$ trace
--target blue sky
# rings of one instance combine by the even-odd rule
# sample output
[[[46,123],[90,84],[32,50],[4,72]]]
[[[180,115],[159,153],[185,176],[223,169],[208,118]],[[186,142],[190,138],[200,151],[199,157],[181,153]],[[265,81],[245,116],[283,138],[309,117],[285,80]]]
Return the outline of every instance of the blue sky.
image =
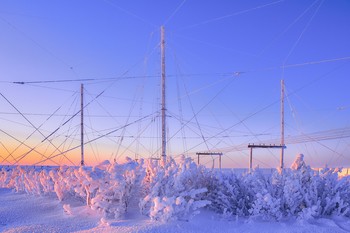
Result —
[[[304,153],[306,161],[313,166],[350,166],[349,145],[350,94],[349,90],[350,34],[348,29],[350,4],[347,0],[277,1],[115,1],[78,1],[9,1],[0,1],[0,27],[2,34],[0,38],[1,98],[1,154],[3,163],[12,163],[22,157],[21,163],[37,163],[52,155],[56,158],[45,162],[60,164],[79,164],[79,149],[59,154],[79,145],[80,135],[79,129],[80,117],[76,117],[65,123],[73,114],[79,111],[80,83],[85,83],[85,103],[90,103],[85,109],[85,141],[95,140],[85,146],[87,163],[92,164],[107,159],[126,157],[159,157],[160,135],[160,50],[159,45],[161,24],[165,26],[167,88],[168,154],[176,157],[183,153],[195,157],[195,152],[210,151],[224,152],[223,167],[246,167],[248,162],[248,143],[279,143],[280,127],[280,80],[285,79],[286,96],[285,103],[286,166],[290,165],[297,153]],[[254,164],[263,167],[276,167],[279,163],[279,150],[254,150]],[[212,157],[203,158],[202,163],[212,167]]]

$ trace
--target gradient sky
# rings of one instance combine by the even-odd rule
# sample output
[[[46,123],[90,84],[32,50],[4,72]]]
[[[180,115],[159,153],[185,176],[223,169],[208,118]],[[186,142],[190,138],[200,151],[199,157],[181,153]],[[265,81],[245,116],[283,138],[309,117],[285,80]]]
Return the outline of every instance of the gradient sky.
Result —
[[[68,121],[80,108],[80,83],[84,84],[84,102],[89,104],[84,109],[85,141],[95,140],[85,145],[86,163],[92,165],[106,159],[120,159],[124,157],[157,157],[160,153],[160,50],[159,46],[161,25],[165,26],[167,88],[168,154],[177,157],[183,153],[195,158],[195,152],[209,151],[224,152],[223,167],[248,167],[248,143],[280,143],[280,80],[285,79],[285,130],[287,149],[285,153],[285,165],[289,167],[297,153],[303,153],[308,164],[315,167],[330,166],[350,166],[350,83],[349,79],[350,67],[350,2],[346,0],[262,1],[204,1],[194,0],[162,1],[91,1],[38,1],[5,0],[0,2],[0,93],[0,158],[4,164],[17,162],[23,164],[41,163],[46,157],[55,156],[53,160],[44,161],[49,164],[79,164],[79,150],[80,136],[80,114]],[[279,150],[256,149],[253,164],[263,167],[277,167],[279,163]],[[217,167],[218,160],[208,156],[201,159],[201,163],[211,167],[214,159]],[[72,149],[63,156],[59,154]]]

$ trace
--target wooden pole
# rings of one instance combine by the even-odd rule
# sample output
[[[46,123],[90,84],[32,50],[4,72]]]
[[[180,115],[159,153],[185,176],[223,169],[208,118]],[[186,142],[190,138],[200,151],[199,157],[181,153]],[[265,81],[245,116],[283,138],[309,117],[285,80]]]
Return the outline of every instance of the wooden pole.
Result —
[[[281,146],[280,163],[280,169],[282,170],[284,167],[284,95],[285,97],[284,90],[284,81],[282,78],[281,83]]]
[[[253,147],[250,147],[249,163],[249,174],[252,170],[252,161]]]
[[[85,165],[84,158],[84,110],[83,112],[84,108],[83,95],[84,86],[85,85],[81,84],[81,166],[83,166]]]

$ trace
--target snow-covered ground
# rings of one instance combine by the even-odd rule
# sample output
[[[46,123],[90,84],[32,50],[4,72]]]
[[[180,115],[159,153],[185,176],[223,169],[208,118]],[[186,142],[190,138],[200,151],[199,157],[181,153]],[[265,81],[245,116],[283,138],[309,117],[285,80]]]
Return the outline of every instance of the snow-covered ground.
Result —
[[[66,203],[60,202],[52,197],[42,197],[25,194],[15,193],[13,190],[1,188],[0,191],[0,232],[18,232],[120,232],[192,232],[269,232],[316,232],[320,233],[325,232],[335,233],[340,232],[350,232],[350,219],[345,217],[329,218],[325,218],[309,221],[288,220],[276,222],[272,222],[239,218],[235,220],[228,220],[213,212],[201,209],[201,213],[188,222],[184,221],[173,221],[165,223],[154,221],[140,214],[137,209],[133,209],[122,219],[105,222],[101,221],[101,215],[85,206],[76,206],[71,202],[71,206],[67,213],[62,206]]]

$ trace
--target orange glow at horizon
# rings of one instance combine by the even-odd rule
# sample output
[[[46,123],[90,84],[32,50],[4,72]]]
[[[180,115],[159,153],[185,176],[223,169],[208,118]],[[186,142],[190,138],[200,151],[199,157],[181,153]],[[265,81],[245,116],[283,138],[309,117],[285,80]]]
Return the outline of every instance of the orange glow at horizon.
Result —
[[[79,166],[81,161],[81,157],[80,148],[73,150],[63,154],[53,147],[47,148],[42,147],[34,148],[25,147],[25,146],[12,143],[4,143],[3,141],[3,145],[6,145],[6,149],[4,146],[0,146],[0,164],[5,165],[50,165],[59,166],[63,165],[74,166]],[[103,158],[99,156],[96,157],[92,151],[87,148],[84,153],[84,160],[85,164],[89,166],[93,166],[98,164],[105,160],[108,160],[108,158]],[[100,154],[106,155],[110,155],[111,152],[106,149],[100,149]],[[121,156],[123,157],[117,158],[117,162],[123,161],[125,156]]]

